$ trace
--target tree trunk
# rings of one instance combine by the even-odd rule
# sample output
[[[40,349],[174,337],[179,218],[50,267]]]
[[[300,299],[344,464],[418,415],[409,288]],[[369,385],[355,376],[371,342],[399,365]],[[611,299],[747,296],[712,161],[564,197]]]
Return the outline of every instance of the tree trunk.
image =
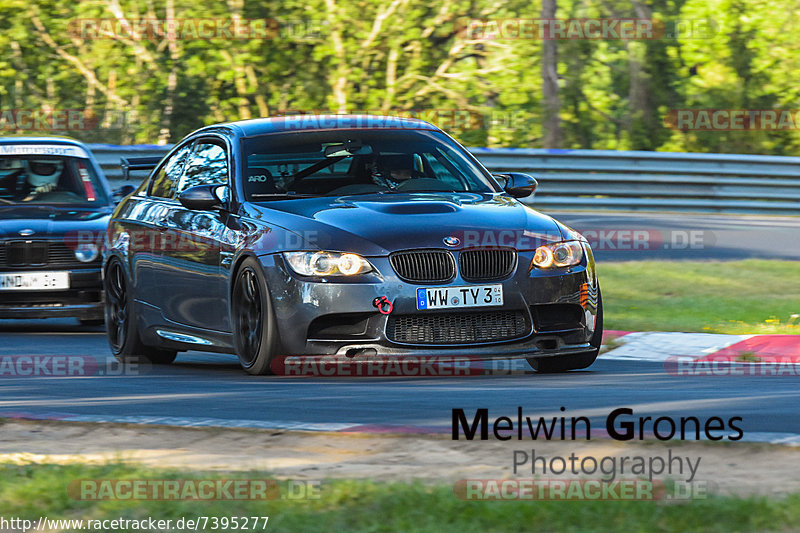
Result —
[[[339,8],[334,0],[325,0],[327,11],[327,19],[330,23],[331,39],[335,56],[335,65],[331,72],[331,82],[335,112],[339,114],[344,114],[348,112],[348,80],[349,68],[347,62],[348,58],[346,53],[343,32],[343,22],[338,14]]]
[[[656,129],[656,125],[651,107],[650,96],[650,76],[646,68],[647,45],[643,42],[631,42],[626,46],[629,57],[629,91],[628,95],[629,109],[628,132],[630,141],[630,150],[653,150],[654,146],[651,137]],[[649,8],[634,0],[633,4],[637,18],[642,19],[651,19],[652,14]]]
[[[175,98],[178,82],[178,64],[180,57],[175,35],[168,31],[166,37],[168,42],[167,46],[169,51],[170,63],[170,71],[168,77],[166,91],[166,96],[164,102],[159,133],[157,143],[159,145],[165,145],[171,139],[171,123],[174,110]],[[173,22],[175,18],[174,0],[167,0],[166,11],[166,19]]]
[[[562,136],[559,113],[560,107],[557,65],[557,40],[546,38],[543,42],[543,48],[541,68],[542,72],[543,112],[543,148],[560,148],[562,143]],[[542,0],[542,19],[551,20],[555,18],[557,7],[557,0]]]

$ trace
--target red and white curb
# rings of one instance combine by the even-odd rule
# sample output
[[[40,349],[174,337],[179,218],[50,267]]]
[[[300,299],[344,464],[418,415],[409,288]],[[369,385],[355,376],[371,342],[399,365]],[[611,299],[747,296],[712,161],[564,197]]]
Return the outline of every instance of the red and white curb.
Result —
[[[600,356],[604,360],[624,360],[665,362],[679,358],[683,359],[688,358],[700,361],[715,361],[763,363],[800,363],[800,335],[740,335],[672,332],[635,332],[607,331],[603,341],[608,347],[610,342],[614,347]]]

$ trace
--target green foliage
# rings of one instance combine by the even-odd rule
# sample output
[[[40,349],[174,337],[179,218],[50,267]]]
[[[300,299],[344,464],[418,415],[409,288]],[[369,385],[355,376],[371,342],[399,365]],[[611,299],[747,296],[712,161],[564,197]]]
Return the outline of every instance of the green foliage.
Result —
[[[542,2],[459,0],[431,3],[424,0],[288,0],[278,3],[265,0],[188,0],[65,2],[50,0],[0,0],[0,110],[19,109],[56,110],[80,109],[97,119],[97,126],[67,133],[87,141],[123,143],[173,142],[203,124],[300,111],[362,112],[422,114],[470,145],[536,147],[542,146],[541,40],[462,32],[466,20],[539,19]],[[654,0],[646,4],[624,0],[560,0],[558,18],[646,18],[661,22],[666,34],[650,40],[558,40],[558,61],[560,112],[564,148],[625,149],[795,154],[800,143],[797,131],[675,131],[664,120],[671,109],[799,109],[800,89],[793,77],[800,67],[800,44],[794,36],[800,14],[796,0]],[[172,19],[184,22],[246,20],[266,24],[266,32],[252,38],[229,38],[217,32],[210,38],[193,38],[191,32],[181,35],[149,34],[137,39],[120,30],[126,22]]]
[[[69,499],[66,486],[71,480],[86,479],[263,479],[270,476],[256,472],[229,474],[150,470],[130,465],[0,465],[0,505],[7,519],[13,516],[35,520],[42,515],[51,519],[145,519],[149,517],[175,521],[183,517],[213,516],[224,517],[269,516],[267,531],[341,531],[372,532],[417,531],[448,532],[523,531],[532,528],[545,532],[657,532],[690,531],[704,532],[785,531],[795,530],[800,514],[800,497],[796,494],[778,498],[756,498],[712,497],[685,502],[611,501],[462,501],[455,496],[452,485],[442,484],[433,485],[344,480],[322,482],[319,499],[207,502],[144,501],[138,500],[86,502]]]

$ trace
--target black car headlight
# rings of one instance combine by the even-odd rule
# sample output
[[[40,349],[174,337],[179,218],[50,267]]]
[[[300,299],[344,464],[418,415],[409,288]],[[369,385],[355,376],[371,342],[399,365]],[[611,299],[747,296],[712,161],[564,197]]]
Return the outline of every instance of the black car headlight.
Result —
[[[580,264],[583,258],[583,247],[581,241],[573,240],[543,245],[537,248],[532,261],[532,265],[544,269],[558,267],[566,267]]]
[[[359,255],[351,253],[317,251],[313,252],[287,252],[283,253],[284,258],[295,273],[305,276],[351,276],[369,272],[374,269],[369,262]]]
[[[99,254],[99,249],[95,244],[91,243],[82,243],[77,246],[74,252],[75,257],[81,262],[88,263],[93,261],[98,258]]]

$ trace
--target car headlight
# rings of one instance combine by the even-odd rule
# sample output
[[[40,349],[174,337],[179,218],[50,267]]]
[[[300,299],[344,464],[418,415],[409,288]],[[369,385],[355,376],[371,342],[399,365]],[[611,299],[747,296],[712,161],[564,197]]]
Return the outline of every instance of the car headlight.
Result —
[[[349,276],[366,273],[372,270],[372,265],[365,259],[358,254],[318,251],[320,252],[286,252],[282,254],[292,269],[298,274],[305,276]]]
[[[75,258],[81,262],[87,263],[91,262],[98,258],[99,254],[99,249],[95,244],[91,243],[84,243],[77,246],[74,252]]]
[[[581,242],[573,240],[549,244],[538,247],[535,252],[532,262],[533,265],[540,268],[564,267],[577,265],[582,261],[583,255],[583,248]]]

